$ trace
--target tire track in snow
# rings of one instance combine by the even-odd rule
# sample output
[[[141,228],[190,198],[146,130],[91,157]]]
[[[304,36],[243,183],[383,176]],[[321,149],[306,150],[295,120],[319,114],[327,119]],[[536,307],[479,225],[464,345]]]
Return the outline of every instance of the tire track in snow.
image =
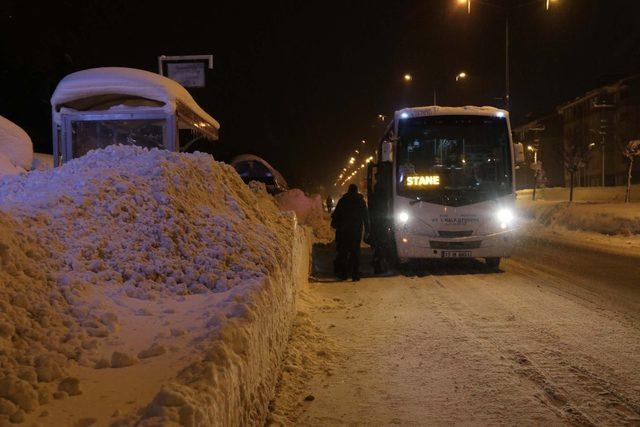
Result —
[[[528,260],[526,261],[516,258],[512,258],[508,262],[510,272],[527,278],[530,283],[545,287],[546,291],[552,292],[560,297],[573,299],[588,308],[612,320],[620,323],[626,327],[640,332],[640,324],[638,314],[627,310],[620,310],[620,298],[615,298],[605,292],[601,289],[597,290],[580,286],[582,280],[591,279],[582,277],[578,281],[576,275],[555,269],[549,265],[531,264]],[[601,287],[606,289],[606,285]]]
[[[514,356],[515,351],[505,348],[495,337],[499,335],[520,335],[520,330],[504,322],[498,325],[484,325],[477,322],[469,323],[467,319],[476,315],[460,301],[452,298],[449,287],[444,282],[445,278],[439,279],[435,278],[435,283],[445,290],[440,296],[444,297],[445,303],[436,309],[438,315],[453,328],[463,331],[471,340],[475,341],[478,347],[487,353],[497,356],[498,359],[511,361],[513,372],[525,377],[529,380],[543,392],[534,394],[535,399],[549,407],[560,417],[573,424],[580,425],[594,425],[581,412],[569,404],[564,396],[558,393],[557,388],[552,385],[540,371],[535,369],[529,359],[521,354]],[[523,370],[517,368],[515,364],[521,361],[529,365],[527,375],[522,375]],[[513,388],[521,384],[520,380],[512,380]],[[441,310],[440,307],[447,307]]]
[[[424,279],[396,277],[391,279],[365,280],[357,285],[343,284],[314,287],[319,294],[328,299],[339,297],[347,304],[340,310],[331,313],[318,307],[320,324],[336,326],[328,330],[348,357],[347,363],[336,366],[332,378],[317,378],[312,385],[315,397],[300,421],[304,425],[344,424],[349,425],[379,425],[384,424],[445,425],[474,423],[480,425],[518,424],[523,425],[556,425],[561,421],[553,411],[530,398],[534,387],[527,382],[510,380],[510,364],[499,358],[499,354],[486,352],[463,330],[435,315],[435,306],[443,303],[438,287],[424,287]]]
[[[535,397],[551,408],[568,422],[575,425],[591,425],[595,424],[616,425],[631,425],[640,422],[640,407],[638,402],[615,390],[612,384],[592,372],[606,371],[606,367],[595,365],[590,369],[571,362],[576,356],[564,353],[571,348],[547,330],[540,330],[536,325],[512,321],[493,322],[483,313],[476,312],[470,305],[462,300],[463,293],[459,292],[462,286],[472,287],[482,292],[494,284],[475,274],[471,280],[466,276],[431,278],[444,290],[441,295],[447,303],[439,305],[447,308],[436,310],[442,318],[464,331],[489,352],[496,352],[512,363],[514,373],[536,385],[540,392]],[[508,311],[506,318],[515,318],[515,313]],[[502,275],[489,277],[505,282]],[[450,279],[458,282],[449,284]],[[494,297],[490,294],[489,301]]]

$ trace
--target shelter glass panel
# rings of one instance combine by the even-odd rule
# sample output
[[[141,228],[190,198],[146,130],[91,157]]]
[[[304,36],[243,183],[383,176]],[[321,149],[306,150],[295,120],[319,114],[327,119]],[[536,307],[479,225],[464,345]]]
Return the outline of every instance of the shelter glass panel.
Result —
[[[109,120],[71,121],[72,141],[72,157],[76,158],[82,156],[91,150],[103,148],[107,146],[116,144],[129,145],[136,145],[149,148],[168,149],[165,139],[166,119],[140,119],[138,120]]]

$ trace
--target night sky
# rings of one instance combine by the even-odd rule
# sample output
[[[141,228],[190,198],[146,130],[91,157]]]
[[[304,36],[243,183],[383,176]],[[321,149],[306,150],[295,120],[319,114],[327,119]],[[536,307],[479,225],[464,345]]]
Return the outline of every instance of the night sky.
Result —
[[[363,138],[372,142],[382,133],[375,116],[403,107],[431,104],[433,88],[437,88],[439,105],[476,104],[501,106],[504,89],[504,14],[492,4],[505,5],[507,1],[474,0],[471,16],[453,0],[391,1],[339,1],[195,2],[88,0],[47,2],[44,7],[28,1],[2,2],[0,30],[0,114],[21,125],[32,137],[38,151],[51,151],[49,99],[58,81],[69,72],[100,66],[123,66],[157,71],[157,55],[214,54],[214,69],[208,73],[208,87],[191,92],[202,107],[222,123],[221,137],[213,152],[219,160],[228,160],[235,154],[250,152],[263,157],[281,171],[291,184],[312,191],[332,182],[348,155]],[[640,2],[633,0],[557,0],[549,13],[544,11],[544,1],[521,0],[512,14],[512,121],[516,124],[552,111],[555,106],[615,77],[640,72]],[[464,69],[471,78],[460,85],[455,82],[455,75]],[[401,78],[408,71],[415,79],[408,87]]]

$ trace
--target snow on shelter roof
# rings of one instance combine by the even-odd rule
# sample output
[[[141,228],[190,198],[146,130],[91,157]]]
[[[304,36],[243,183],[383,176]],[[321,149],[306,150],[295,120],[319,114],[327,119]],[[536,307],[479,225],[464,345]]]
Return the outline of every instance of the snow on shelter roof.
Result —
[[[479,106],[446,107],[441,106],[425,106],[421,107],[406,108],[396,111],[396,118],[420,117],[427,116],[450,115],[468,115],[487,116],[508,117],[509,113],[505,110],[499,109],[494,107],[486,106],[479,107]]]
[[[103,95],[121,94],[165,103],[165,108],[170,108],[173,113],[178,103],[191,110],[203,120],[216,129],[220,128],[219,123],[199,106],[185,88],[178,83],[166,77],[147,71],[136,69],[120,67],[104,67],[84,70],[67,75],[60,81],[53,94],[51,100],[54,115],[54,119],[61,108],[73,101]]]

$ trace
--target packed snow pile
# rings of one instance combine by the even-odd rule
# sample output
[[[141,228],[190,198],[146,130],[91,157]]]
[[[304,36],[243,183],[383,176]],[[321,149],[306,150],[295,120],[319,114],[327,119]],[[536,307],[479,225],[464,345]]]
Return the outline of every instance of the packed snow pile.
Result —
[[[302,291],[298,299],[298,310],[294,322],[288,347],[284,356],[282,377],[278,383],[275,397],[270,406],[270,412],[266,425],[295,425],[303,409],[306,397],[310,395],[310,383],[315,375],[323,373],[327,376],[333,375],[332,366],[337,362],[335,345],[311,319],[311,311],[313,307],[321,307],[325,311],[339,305],[333,299],[317,297],[308,291]]]
[[[159,386],[155,398],[128,412],[118,410],[124,423],[154,424],[176,422],[185,425],[258,424],[264,421],[294,314],[295,282],[303,279],[308,265],[305,235],[296,228],[293,216],[281,212],[262,187],[246,187],[234,170],[204,154],[181,154],[130,146],[113,146],[92,152],[55,170],[37,171],[0,181],[0,307],[0,361],[0,419],[22,420],[53,399],[89,399],[72,412],[97,411],[109,402],[106,389],[94,399],[82,392],[84,378],[95,378],[94,369],[126,369],[128,377]],[[72,423],[56,416],[55,406],[50,403],[48,423]],[[159,380],[168,368],[177,373],[169,380]],[[117,387],[110,391],[114,402],[122,392]],[[144,367],[158,365],[151,376]],[[184,329],[173,329],[181,321]]]
[[[621,235],[628,236],[640,234],[640,203],[620,203],[556,202],[539,200],[535,201],[518,199],[518,207],[522,215],[529,218],[546,227],[561,227],[574,231],[582,231],[610,235]]]
[[[8,156],[0,152],[0,180],[3,176],[7,176],[16,175],[25,172],[25,170],[19,167],[15,166],[15,165]]]
[[[311,217],[320,215],[323,209],[321,197],[317,194],[313,196],[307,196],[301,189],[292,189],[276,195],[276,199],[280,207],[284,211],[294,211],[299,222],[305,224]]]
[[[71,274],[78,277],[80,269],[94,282],[121,283],[121,291],[131,296],[146,299],[154,298],[158,293],[187,294],[208,291],[225,291],[242,282],[262,276],[277,265],[275,254],[280,246],[286,245],[284,217],[255,205],[255,195],[241,186],[231,168],[215,162],[206,154],[188,156],[174,155],[158,150],[147,152],[137,148],[118,147],[95,152],[58,170],[32,174],[0,184],[0,206],[29,216],[46,215],[51,222],[49,227],[67,250],[62,254]],[[189,262],[188,268],[175,264],[176,257]]]
[[[312,221],[308,224],[312,227],[316,243],[329,243],[333,241],[335,236],[335,231],[330,227],[331,219],[329,212],[324,212],[319,216],[314,216]]]
[[[626,186],[617,186],[613,187],[575,187],[574,190],[573,200],[579,202],[609,202],[611,203],[624,202],[625,198]],[[550,201],[569,201],[570,187],[544,187],[536,189],[536,199]],[[532,200],[532,189],[518,191],[517,196],[519,200]],[[632,185],[631,191],[632,201],[640,201],[640,185]]]
[[[51,242],[46,234],[33,233],[29,228],[46,226],[44,217],[32,217],[16,222],[7,214],[0,212],[0,423],[9,419],[15,423],[24,419],[25,413],[33,411],[40,405],[48,402],[56,388],[56,382],[64,378],[66,365],[72,360],[82,363],[84,349],[91,347],[99,328],[105,328],[100,310],[90,314],[88,305],[76,304],[80,290],[74,283],[62,283],[62,278],[50,273],[63,268],[62,262],[51,254],[58,246],[47,247]]]
[[[54,162],[53,155],[50,154],[34,152],[33,155],[33,161],[31,169],[34,170],[44,171],[45,170],[52,169],[54,166]]]
[[[25,131],[14,123],[5,118],[0,115],[0,176],[7,175],[13,175],[30,169],[33,161],[33,145],[31,139]]]
[[[568,203],[570,188],[541,188],[536,190],[536,201],[531,200],[532,190],[519,190],[517,196],[518,206],[522,215],[529,218],[546,227],[558,227],[574,231],[579,231],[595,233],[612,236],[619,235],[627,236],[640,234],[640,203],[623,203],[625,196],[626,187],[574,187],[574,202]],[[634,194],[640,194],[640,186],[635,184],[632,188],[632,200]]]
[[[324,213],[324,211],[321,197],[318,193],[308,197],[301,189],[291,189],[275,196],[281,210],[295,212],[297,220],[302,224],[312,227],[316,238],[323,241],[332,238],[328,217]]]

